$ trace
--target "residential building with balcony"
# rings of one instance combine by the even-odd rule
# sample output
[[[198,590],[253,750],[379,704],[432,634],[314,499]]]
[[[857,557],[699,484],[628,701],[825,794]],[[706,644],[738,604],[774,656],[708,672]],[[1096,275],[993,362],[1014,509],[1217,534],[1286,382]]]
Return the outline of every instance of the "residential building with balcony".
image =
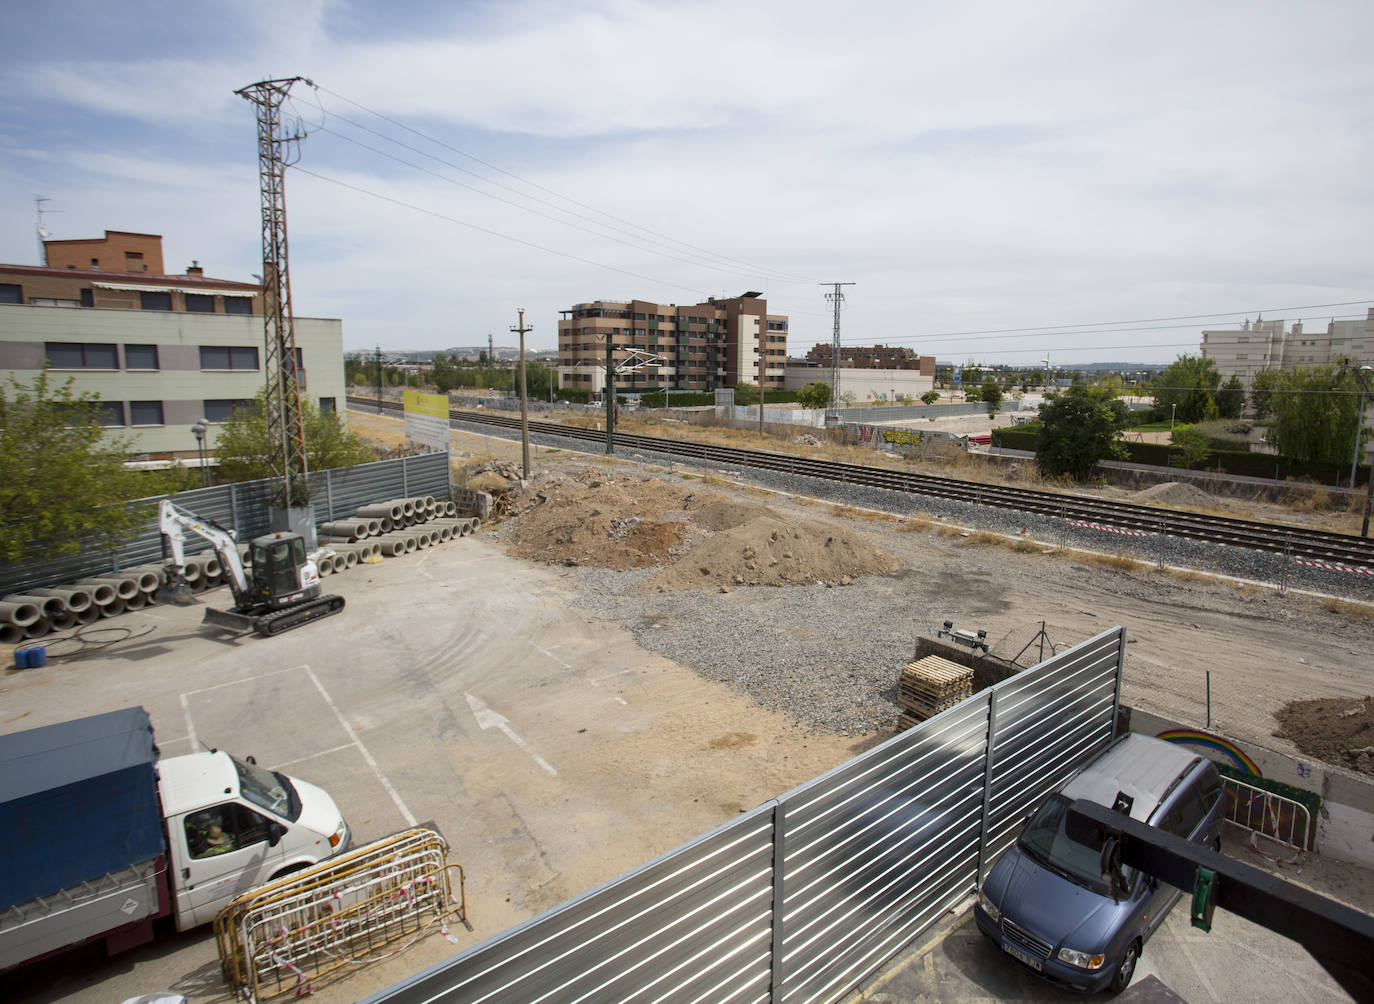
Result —
[[[767,313],[767,304],[758,292],[746,292],[740,296],[683,306],[636,300],[596,300],[561,311],[558,326],[558,365],[560,386],[601,393],[604,387],[606,348],[609,339],[616,369],[615,388],[616,393],[668,390],[711,391],[749,382],[771,390],[784,387],[788,317]]]
[[[74,392],[99,394],[101,423],[127,436],[140,460],[196,455],[197,442],[190,428],[203,418],[208,423],[207,448],[213,450],[216,431],[234,409],[250,402],[265,384],[261,285],[207,277],[197,262],[180,275],[163,274],[161,236],[108,231],[103,239],[46,242],[46,266],[0,264],[0,378],[28,384],[47,366],[54,381],[71,379]],[[323,411],[340,410],[345,398],[340,320],[295,317],[296,368],[303,393]]]
[[[1287,331],[1283,320],[1245,322],[1240,329],[1206,330],[1202,332],[1201,355],[1214,362],[1224,381],[1235,375],[1248,387],[1256,373],[1265,369],[1293,369],[1337,364],[1346,359],[1356,366],[1374,364],[1374,308],[1370,308],[1364,319],[1331,320],[1325,330],[1307,331],[1301,321],[1294,322]]]

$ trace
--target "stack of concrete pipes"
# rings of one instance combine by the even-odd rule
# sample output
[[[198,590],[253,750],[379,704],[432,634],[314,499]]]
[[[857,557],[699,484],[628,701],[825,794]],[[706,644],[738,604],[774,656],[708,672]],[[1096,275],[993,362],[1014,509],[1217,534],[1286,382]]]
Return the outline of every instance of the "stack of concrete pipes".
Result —
[[[351,557],[356,561],[366,561],[370,555],[394,557],[474,533],[479,524],[478,518],[459,515],[453,501],[437,500],[430,495],[370,504],[360,507],[353,518],[326,523],[317,528],[320,546]],[[339,571],[337,556],[334,570]]]
[[[49,633],[115,616],[127,610],[137,610],[154,603],[153,594],[166,581],[163,569],[156,566],[141,566],[111,573],[80,578],[72,583],[30,589],[23,593],[10,594],[0,598],[0,644],[15,644],[43,637]],[[202,579],[219,579],[219,562],[211,555],[198,557],[194,574],[189,567],[192,559],[188,559],[188,578],[193,574]],[[199,588],[204,589],[207,583],[203,581]]]

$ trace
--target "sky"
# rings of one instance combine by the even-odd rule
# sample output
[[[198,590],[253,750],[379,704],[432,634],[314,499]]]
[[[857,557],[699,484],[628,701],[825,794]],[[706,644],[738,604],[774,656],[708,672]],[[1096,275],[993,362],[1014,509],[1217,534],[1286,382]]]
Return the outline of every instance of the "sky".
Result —
[[[709,0],[517,0],[378,4],[337,0],[24,4],[2,0],[9,10],[0,53],[0,262],[39,264],[35,196],[46,197],[44,223],[54,239],[99,237],[105,229],[161,234],[169,273],[199,261],[210,277],[248,282],[262,269],[255,108],[234,91],[260,80],[300,76],[285,112],[290,129],[304,132],[285,182],[296,315],[342,318],[345,349],[428,350],[488,342],[509,346],[523,306],[530,349],[555,349],[558,310],[600,298],[687,304],[757,289],[790,321],[789,355],[834,336],[826,283],[845,282],[840,338],[845,345],[897,344],[954,363],[1166,362],[1198,348],[1202,328],[1230,328],[1261,315],[1318,326],[1374,307],[1374,5],[1364,2],[864,2]]]

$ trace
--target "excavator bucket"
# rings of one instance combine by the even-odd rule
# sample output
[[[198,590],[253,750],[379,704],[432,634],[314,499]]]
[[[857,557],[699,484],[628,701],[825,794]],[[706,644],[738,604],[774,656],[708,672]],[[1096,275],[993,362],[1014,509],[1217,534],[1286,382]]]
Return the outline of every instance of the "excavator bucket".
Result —
[[[181,573],[179,568],[174,571],[169,567],[165,583],[154,594],[155,601],[161,603],[171,603],[182,606],[191,605],[194,601],[194,592]]]

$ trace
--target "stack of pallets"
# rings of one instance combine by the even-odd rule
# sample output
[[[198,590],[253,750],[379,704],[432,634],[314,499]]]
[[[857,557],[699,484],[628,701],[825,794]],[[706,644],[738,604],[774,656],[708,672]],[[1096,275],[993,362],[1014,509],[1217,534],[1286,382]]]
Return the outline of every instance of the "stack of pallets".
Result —
[[[902,669],[899,684],[899,707],[898,730],[905,730],[972,696],[973,670],[938,656],[930,655],[908,664]]]

